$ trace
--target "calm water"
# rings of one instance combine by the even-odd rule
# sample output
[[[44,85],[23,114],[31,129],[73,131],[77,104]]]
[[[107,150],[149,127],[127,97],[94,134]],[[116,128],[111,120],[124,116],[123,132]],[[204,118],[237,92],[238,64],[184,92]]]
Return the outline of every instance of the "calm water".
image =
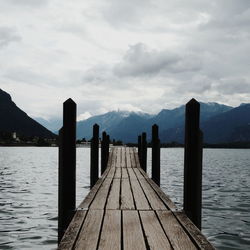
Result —
[[[57,244],[57,148],[6,148],[0,147],[0,249],[55,249]],[[203,180],[203,232],[217,249],[250,249],[250,150],[218,149],[204,149]],[[162,187],[179,207],[182,208],[183,164],[183,149],[162,149]],[[89,191],[89,149],[83,148],[77,148],[77,196],[78,204]],[[150,164],[150,150],[149,152],[149,166]]]

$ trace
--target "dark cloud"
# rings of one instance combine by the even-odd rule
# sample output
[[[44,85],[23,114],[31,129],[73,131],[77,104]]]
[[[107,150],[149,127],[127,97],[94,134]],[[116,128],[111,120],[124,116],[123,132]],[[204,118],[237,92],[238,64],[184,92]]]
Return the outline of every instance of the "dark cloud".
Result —
[[[43,6],[48,4],[48,0],[7,0],[8,2],[8,4],[18,5],[19,6],[23,6],[36,7]],[[6,4],[6,0],[0,0],[0,4],[1,2],[5,2]]]
[[[131,46],[123,58],[122,62],[121,62],[114,67],[114,73],[119,76],[130,76],[134,77],[143,76],[154,76],[160,74],[172,73],[193,72],[201,70],[201,61],[194,55],[189,54],[183,55],[164,50],[162,51],[149,49],[145,44],[139,43]]]
[[[14,28],[6,27],[0,27],[0,48],[7,46],[11,43],[13,42],[17,42],[21,41],[21,37]]]
[[[219,92],[226,95],[245,94],[249,94],[250,92],[250,82],[243,78],[233,78],[231,79],[223,79],[216,83],[215,86],[215,87],[218,91]]]

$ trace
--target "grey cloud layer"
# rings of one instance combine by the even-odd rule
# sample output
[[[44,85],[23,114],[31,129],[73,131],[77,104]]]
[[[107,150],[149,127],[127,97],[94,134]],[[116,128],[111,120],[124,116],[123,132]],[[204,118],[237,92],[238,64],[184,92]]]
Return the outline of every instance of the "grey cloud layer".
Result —
[[[56,116],[61,102],[68,97],[74,98],[79,104],[79,113],[89,112],[95,114],[117,108],[155,112],[162,108],[168,108],[182,104],[192,97],[205,101],[217,101],[232,105],[237,105],[242,102],[250,102],[250,74],[249,70],[250,60],[250,0],[191,0],[187,1],[175,0],[84,0],[67,1],[63,0],[0,0],[0,55],[0,87],[10,92],[27,112],[39,116]],[[29,90],[29,96],[25,96],[24,88]]]
[[[7,27],[0,27],[0,48],[8,45],[13,42],[17,42],[21,41],[21,37],[17,32],[15,28]]]

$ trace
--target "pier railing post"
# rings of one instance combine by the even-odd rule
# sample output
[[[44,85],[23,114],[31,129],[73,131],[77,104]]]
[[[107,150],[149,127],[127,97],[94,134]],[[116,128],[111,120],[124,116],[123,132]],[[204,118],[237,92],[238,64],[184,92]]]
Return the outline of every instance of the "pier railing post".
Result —
[[[152,127],[152,164],[152,179],[159,187],[160,185],[160,142],[158,132],[158,127],[155,123]]]
[[[138,155],[139,161],[141,164],[141,147],[142,139],[140,134],[138,137]]]
[[[105,170],[106,170],[108,162],[109,156],[109,151],[110,137],[108,134],[106,137],[106,155]]]
[[[95,184],[97,181],[99,177],[99,125],[95,124],[93,127],[93,136],[91,142],[91,149],[90,168],[90,187],[92,188]]]
[[[202,196],[202,133],[199,128],[200,112],[200,105],[195,99],[191,99],[186,105],[185,138],[185,143],[184,166],[184,210],[186,214],[193,222],[201,230],[201,218]]]
[[[63,236],[63,235],[75,213],[76,193],[76,103],[71,99],[69,99],[64,102],[63,107],[63,127],[59,133],[59,173],[58,204],[58,244]]]
[[[141,152],[141,166],[144,171],[147,172],[147,145],[146,134],[144,131],[142,134]]]
[[[105,131],[102,134],[101,149],[101,175],[103,174],[106,168],[107,156],[107,135]]]

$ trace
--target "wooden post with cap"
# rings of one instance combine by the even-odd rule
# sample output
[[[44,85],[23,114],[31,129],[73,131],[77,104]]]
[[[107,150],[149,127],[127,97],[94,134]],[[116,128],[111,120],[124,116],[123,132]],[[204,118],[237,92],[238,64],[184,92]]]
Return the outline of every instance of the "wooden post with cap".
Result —
[[[155,123],[152,127],[152,164],[152,179],[159,187],[160,185],[160,142],[158,132],[158,127]]]
[[[93,136],[91,142],[91,148],[90,167],[90,187],[92,188],[95,184],[97,181],[99,177],[99,125],[97,124],[96,123],[93,127]]]
[[[64,102],[63,107],[63,127],[59,132],[59,177],[58,200],[58,244],[63,236],[63,235],[75,213],[76,195],[76,103],[71,99],[69,99]]]
[[[201,229],[201,218],[202,196],[202,133],[199,128],[200,114],[200,105],[195,99],[191,99],[186,105],[185,136],[185,142],[184,165],[184,210],[186,214],[199,229]]]
[[[147,145],[146,134],[144,131],[142,134],[141,150],[141,166],[144,171],[147,172]]]

